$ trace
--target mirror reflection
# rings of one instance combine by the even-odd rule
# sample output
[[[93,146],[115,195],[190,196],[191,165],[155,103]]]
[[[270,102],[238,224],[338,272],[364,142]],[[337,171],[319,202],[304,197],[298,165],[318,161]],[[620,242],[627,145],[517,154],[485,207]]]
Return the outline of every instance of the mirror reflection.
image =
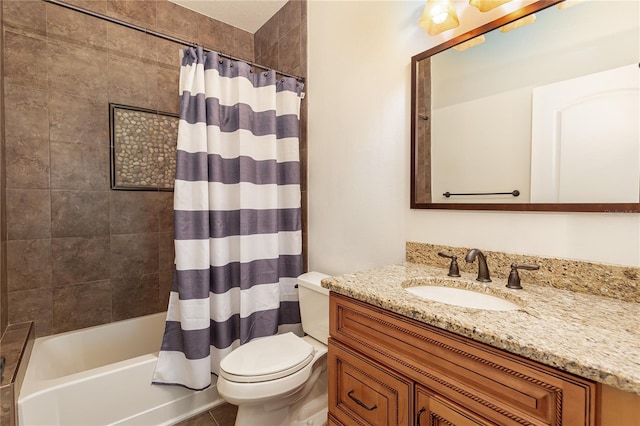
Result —
[[[561,10],[554,6],[537,12],[534,23],[509,32],[493,31],[484,35],[484,42],[462,51],[452,48],[415,62],[414,148],[413,205],[425,208],[447,208],[447,204],[513,204],[524,210],[538,209],[524,204],[555,204],[559,206],[573,204],[601,204],[585,210],[639,210],[640,194],[640,68],[639,2],[617,1],[591,1]]]

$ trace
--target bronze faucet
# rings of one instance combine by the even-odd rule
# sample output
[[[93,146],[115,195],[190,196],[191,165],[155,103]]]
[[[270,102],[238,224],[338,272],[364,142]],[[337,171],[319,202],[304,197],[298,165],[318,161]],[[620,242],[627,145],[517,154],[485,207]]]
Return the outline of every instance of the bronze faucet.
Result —
[[[449,268],[448,276],[453,277],[460,277],[459,269],[457,261],[457,257],[456,255],[452,255],[446,254],[442,252],[438,252],[438,256],[451,259],[450,265]]]
[[[485,255],[478,249],[473,249],[469,250],[465,257],[465,262],[471,263],[475,261],[476,257],[478,257],[478,275],[476,281],[483,282],[491,282],[490,276],[487,264]]]
[[[511,266],[511,271],[508,277],[508,281],[506,287],[512,289],[522,289],[520,278],[518,273],[518,269],[531,270],[537,270],[541,267],[538,265],[534,265],[520,264],[513,263]]]

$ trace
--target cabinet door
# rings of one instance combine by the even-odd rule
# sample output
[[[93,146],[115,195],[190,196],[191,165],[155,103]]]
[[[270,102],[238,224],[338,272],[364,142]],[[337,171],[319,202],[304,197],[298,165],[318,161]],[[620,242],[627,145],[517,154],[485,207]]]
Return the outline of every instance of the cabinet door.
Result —
[[[410,425],[411,417],[409,412],[413,383],[363,356],[342,346],[330,340],[328,357],[329,379],[329,413],[340,422],[346,425],[356,424],[360,425],[383,426]]]
[[[416,426],[485,426],[494,424],[445,399],[430,392],[426,388],[418,387],[416,391]]]
[[[335,418],[330,415],[328,415],[327,426],[343,426],[342,424],[338,422]]]

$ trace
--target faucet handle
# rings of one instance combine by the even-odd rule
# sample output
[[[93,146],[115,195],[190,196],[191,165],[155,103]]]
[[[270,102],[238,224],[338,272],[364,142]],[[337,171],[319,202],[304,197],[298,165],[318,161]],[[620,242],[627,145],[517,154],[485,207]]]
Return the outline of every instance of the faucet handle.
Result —
[[[459,268],[457,261],[457,257],[456,255],[452,255],[446,254],[442,252],[438,252],[438,256],[451,259],[451,261],[449,267],[449,271],[447,275],[451,277],[460,277]]]
[[[512,289],[522,289],[519,276],[518,269],[529,270],[537,270],[541,267],[539,265],[535,265],[523,264],[511,263],[511,269],[506,287]]]

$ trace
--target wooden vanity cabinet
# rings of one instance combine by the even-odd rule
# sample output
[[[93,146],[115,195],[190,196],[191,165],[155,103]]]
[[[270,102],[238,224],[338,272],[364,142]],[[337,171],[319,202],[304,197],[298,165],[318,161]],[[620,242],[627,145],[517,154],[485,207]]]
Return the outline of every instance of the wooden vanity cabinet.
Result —
[[[409,425],[411,416],[410,408],[414,382],[391,371],[374,361],[355,352],[332,340],[329,347],[328,362],[332,367],[332,373],[329,377],[329,387],[338,391],[329,393],[329,405],[335,408],[333,415],[344,424],[391,425]]]
[[[452,333],[332,292],[330,298],[329,383],[329,424],[382,426],[387,425],[551,425],[556,426],[595,425],[596,386],[594,382],[577,377]]]
[[[493,424],[463,408],[440,397],[428,389],[420,385],[416,385],[416,426],[432,426],[441,425],[448,426],[452,425],[461,426],[472,426],[493,425]]]

